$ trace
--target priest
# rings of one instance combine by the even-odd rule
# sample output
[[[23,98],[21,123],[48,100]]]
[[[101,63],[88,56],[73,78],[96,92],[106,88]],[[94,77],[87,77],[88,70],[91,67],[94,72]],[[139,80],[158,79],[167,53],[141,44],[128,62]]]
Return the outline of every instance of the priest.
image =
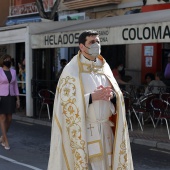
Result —
[[[123,96],[109,66],[105,60],[100,54],[101,49],[99,36],[97,32],[92,30],[86,30],[79,37],[79,46],[80,50],[76,56],[66,65],[61,75],[57,86],[53,112],[53,116],[51,140],[49,163],[48,164],[48,170],[116,170],[120,169],[125,170],[134,170],[133,165],[129,140],[128,130],[125,115],[125,106]],[[111,101],[114,96],[116,97],[116,105],[114,106]],[[109,120],[112,115],[116,116],[113,122]],[[115,130],[113,132],[112,128],[113,126]]]

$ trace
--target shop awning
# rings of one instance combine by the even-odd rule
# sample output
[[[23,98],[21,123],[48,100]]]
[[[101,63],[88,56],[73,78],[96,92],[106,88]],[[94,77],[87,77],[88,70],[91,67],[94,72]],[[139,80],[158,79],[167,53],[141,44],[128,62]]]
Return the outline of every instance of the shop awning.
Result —
[[[162,10],[160,11],[150,12],[144,13],[134,14],[112,17],[98,19],[88,20],[79,20],[58,22],[54,21],[46,22],[42,22],[28,23],[3,27],[0,27],[0,35],[1,37],[0,44],[5,44],[17,42],[25,42],[26,36],[26,31],[31,37],[31,44],[32,48],[44,48],[67,47],[77,47],[79,34],[83,31],[89,29],[94,29],[98,31],[100,35],[101,45],[122,44],[146,43],[159,42],[170,42],[170,10]]]
[[[0,45],[3,44],[10,44],[14,43],[25,42],[28,37],[26,36],[29,35],[41,33],[48,32],[52,30],[57,29],[64,27],[71,26],[75,24],[78,24],[82,21],[69,21],[57,24],[55,24],[59,22],[50,21],[47,21],[43,22],[39,22],[27,23],[16,25],[4,26],[6,27],[0,27],[0,37],[1,37],[0,41]]]
[[[32,48],[44,48],[67,47],[73,47],[78,45],[78,37],[80,33],[84,30],[90,29],[94,29],[98,31],[100,35],[101,43],[102,45],[121,44],[147,43],[158,42],[170,42],[170,10],[163,10],[159,11],[151,12],[135,14],[120,16],[104,18],[92,20],[88,20],[80,21],[80,23],[74,24],[68,23],[67,21],[63,22],[54,22],[58,25],[63,24],[57,28],[49,30],[48,32],[42,32],[37,35],[33,35],[31,39],[32,44]]]

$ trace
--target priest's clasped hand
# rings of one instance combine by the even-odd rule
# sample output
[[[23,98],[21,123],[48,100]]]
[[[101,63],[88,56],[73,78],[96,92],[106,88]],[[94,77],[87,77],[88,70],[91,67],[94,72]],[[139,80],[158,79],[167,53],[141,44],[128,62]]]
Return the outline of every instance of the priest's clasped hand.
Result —
[[[114,96],[113,90],[111,86],[103,87],[102,85],[98,87],[96,88],[98,89],[94,90],[95,91],[91,94],[92,96],[92,101],[99,100],[111,101],[109,100],[112,99]]]

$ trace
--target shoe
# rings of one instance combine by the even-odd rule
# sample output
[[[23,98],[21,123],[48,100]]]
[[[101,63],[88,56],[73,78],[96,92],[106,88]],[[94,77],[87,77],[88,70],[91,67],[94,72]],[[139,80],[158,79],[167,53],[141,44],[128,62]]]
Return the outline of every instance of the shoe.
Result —
[[[10,147],[8,146],[4,146],[5,151],[6,150],[10,150]]]
[[[5,146],[5,143],[2,142],[1,144],[4,148],[6,150],[10,150],[10,147],[9,146]]]

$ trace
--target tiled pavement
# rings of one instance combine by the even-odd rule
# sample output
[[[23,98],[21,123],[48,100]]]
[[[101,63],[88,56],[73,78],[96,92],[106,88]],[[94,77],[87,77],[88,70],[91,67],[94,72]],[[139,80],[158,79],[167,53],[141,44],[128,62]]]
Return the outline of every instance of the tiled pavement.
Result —
[[[146,122],[144,126],[142,127],[144,128],[143,133],[140,128],[137,124],[133,123],[133,130],[132,132],[129,128],[129,134],[131,142],[138,144],[145,145],[158,148],[170,150],[170,141],[168,138],[168,134],[165,123],[164,123],[161,125],[160,123],[155,130],[155,132],[153,136],[154,129],[152,124],[147,122]],[[13,115],[13,119],[32,123],[39,124],[47,126],[51,126],[51,122],[48,118],[44,116],[41,118],[40,119],[36,118],[30,118],[25,116],[25,114],[20,112]],[[170,122],[169,125],[170,127]]]

